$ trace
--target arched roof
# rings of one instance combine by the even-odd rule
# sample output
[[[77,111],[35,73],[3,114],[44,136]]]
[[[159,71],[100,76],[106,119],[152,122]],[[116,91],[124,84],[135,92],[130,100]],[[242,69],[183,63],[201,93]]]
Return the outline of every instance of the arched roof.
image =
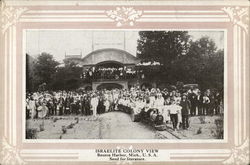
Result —
[[[82,60],[81,64],[84,65],[95,65],[102,62],[107,61],[114,61],[125,64],[137,64],[139,61],[140,60],[131,54],[123,50],[111,48],[106,48],[108,49],[100,49],[92,52],[85,56]]]

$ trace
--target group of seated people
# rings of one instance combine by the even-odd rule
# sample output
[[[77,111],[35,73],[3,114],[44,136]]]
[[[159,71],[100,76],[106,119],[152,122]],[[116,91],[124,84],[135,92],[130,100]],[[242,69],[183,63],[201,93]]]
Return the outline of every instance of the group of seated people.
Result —
[[[157,88],[147,89],[142,89],[134,87],[128,89],[120,89],[92,91],[83,91],[79,92],[71,91],[68,92],[64,91],[49,91],[28,93],[26,99],[26,117],[31,119],[42,118],[49,116],[66,115],[80,115],[87,116],[91,115],[95,117],[100,114],[112,111],[125,111],[123,112],[138,114],[150,112],[150,117],[154,120],[158,114],[162,116],[164,122],[168,123],[172,123],[174,130],[179,128],[181,122],[183,130],[189,128],[188,116],[205,115],[218,115],[223,113],[223,100],[221,94],[218,92],[213,93],[209,90],[204,91],[202,95],[199,89],[191,89],[181,93],[179,90],[171,90],[165,89],[161,90]]]

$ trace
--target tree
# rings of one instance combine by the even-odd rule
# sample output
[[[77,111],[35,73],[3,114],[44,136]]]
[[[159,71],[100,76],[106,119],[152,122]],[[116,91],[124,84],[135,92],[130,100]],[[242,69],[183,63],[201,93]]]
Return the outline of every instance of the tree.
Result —
[[[53,89],[60,90],[73,90],[79,88],[82,82],[81,76],[82,74],[82,68],[77,66],[74,62],[68,62],[70,61],[66,62],[65,63],[65,67],[59,68],[57,68],[55,75],[54,73],[54,77],[53,84],[52,85]]]
[[[137,56],[143,61],[156,61],[161,63],[162,65],[157,75],[157,77],[162,77],[157,81],[161,81],[171,83],[176,83],[174,82],[173,81],[173,73],[171,67],[174,61],[183,56],[186,55],[187,51],[189,47],[189,39],[190,37],[186,31],[143,31],[139,32],[139,37],[137,49]],[[154,72],[151,75],[152,76],[156,77]],[[146,72],[149,74],[150,75],[150,72]]]
[[[200,73],[197,77],[197,81],[200,83],[202,88],[215,88],[222,91],[223,90],[224,80],[224,50],[219,50],[216,52],[214,52],[214,54],[208,58],[204,60],[204,64],[205,63],[203,68],[200,72]]]
[[[27,53],[26,55],[26,91],[27,91],[31,92],[35,90],[35,80],[34,69],[35,59],[29,55]]]
[[[184,82],[189,83],[195,83],[199,84],[201,88],[205,89],[208,88],[212,88],[223,89],[224,59],[224,51],[222,50],[218,50],[214,41],[208,37],[203,37],[195,41],[190,41],[190,47],[188,51],[186,56],[176,61],[175,62],[175,66],[172,68],[175,68],[175,72],[179,75],[178,79],[182,79]]]
[[[198,58],[201,57],[210,57],[214,56],[214,55],[217,50],[217,48],[215,42],[207,36],[203,37],[195,41],[190,41],[190,46],[188,54],[189,56]]]
[[[157,74],[153,73],[151,75],[149,71],[145,71],[149,77],[153,80],[157,78],[159,82],[173,84],[175,84],[179,81],[188,84],[192,83],[197,84],[203,89],[210,88],[223,89],[224,54],[224,50],[218,50],[214,41],[208,37],[203,37],[195,41],[190,40],[188,32],[184,31],[172,31],[168,32],[164,31],[143,31],[139,33],[140,37],[138,41],[138,49],[137,56],[143,61],[158,61],[163,65],[160,70]]]
[[[189,37],[188,32],[184,31],[143,31],[139,32],[139,37],[137,49],[137,56],[142,59],[146,61],[152,61],[152,60],[160,62],[167,65],[169,64],[178,57],[184,55],[189,46],[188,44],[189,40]]]
[[[44,52],[39,55],[35,64],[34,65],[34,74],[36,77],[36,84],[37,88],[40,84],[46,83],[47,84],[47,88],[49,89],[51,88],[51,84],[53,79],[53,77],[56,71],[56,67],[59,63],[53,59],[53,56],[47,53]]]

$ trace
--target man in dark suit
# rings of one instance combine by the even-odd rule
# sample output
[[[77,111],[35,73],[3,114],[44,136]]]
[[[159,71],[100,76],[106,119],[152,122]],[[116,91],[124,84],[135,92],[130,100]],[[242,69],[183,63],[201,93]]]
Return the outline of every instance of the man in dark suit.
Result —
[[[81,115],[86,115],[85,106],[86,97],[84,94],[82,97],[81,95],[80,102],[81,103],[80,105],[81,107],[80,106],[81,110]]]
[[[196,99],[196,103],[198,110],[198,115],[204,115],[203,109],[203,105],[202,107],[203,103],[202,104],[203,100],[203,95],[202,97],[200,90],[197,94]]]
[[[59,99],[58,103],[59,115],[63,115],[65,106],[65,102],[63,97],[61,96]]]
[[[189,98],[191,105],[191,106],[190,109],[191,107],[190,112],[191,116],[195,116],[196,114],[196,94],[192,91],[193,92],[189,94]]]
[[[181,111],[182,117],[182,121],[183,129],[185,129],[189,128],[189,121],[188,123],[189,117],[189,113],[191,105],[189,100],[188,100],[186,95],[184,95],[183,94],[182,99],[180,103],[181,108],[182,107]]]

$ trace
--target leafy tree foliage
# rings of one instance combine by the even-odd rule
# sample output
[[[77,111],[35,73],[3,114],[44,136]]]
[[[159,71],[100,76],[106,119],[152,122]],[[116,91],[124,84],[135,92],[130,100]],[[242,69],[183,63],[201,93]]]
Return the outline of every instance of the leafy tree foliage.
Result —
[[[34,58],[27,54],[26,55],[26,90],[30,92],[35,90],[35,83],[34,85],[35,81],[34,68],[35,60]]]
[[[203,88],[215,88],[221,90],[223,89],[223,85],[224,63],[224,51],[222,50],[217,50],[217,48],[215,42],[208,37],[203,37],[198,40],[194,42],[191,42],[189,51],[186,58],[189,63],[185,65],[190,67],[187,70],[190,76],[194,79],[195,83],[197,83]]]
[[[140,31],[139,33],[139,37],[137,49],[137,57],[138,57],[143,61],[155,61],[159,62],[163,64],[158,71],[156,70],[152,71],[144,70],[146,74],[146,79],[149,78],[159,83],[164,80],[164,83],[171,83],[175,82],[170,73],[171,71],[171,66],[173,62],[186,54],[189,47],[189,37],[188,32],[184,31]],[[161,77],[160,79],[158,78]]]
[[[34,81],[36,87],[39,87],[39,85],[44,84],[46,84],[46,88],[49,89],[51,88],[51,84],[53,80],[53,77],[56,71],[56,67],[59,63],[56,61],[54,59],[52,55],[44,52],[38,56],[36,61],[34,65],[34,69],[35,83]]]
[[[71,90],[79,88],[81,84],[82,78],[81,80],[82,69],[81,67],[77,67],[75,63],[71,62],[72,63],[67,62],[69,63],[66,63],[65,67],[59,68],[58,67],[54,77],[53,85],[53,89],[60,90],[62,89],[67,90]]]
[[[39,90],[40,86],[46,89],[61,90],[70,90],[79,88],[82,82],[81,76],[82,72],[82,68],[77,66],[75,63],[67,61],[65,63],[65,67],[56,67],[60,64],[59,63],[53,59],[53,56],[47,53],[42,53],[35,59],[28,55],[27,54],[26,61],[26,81],[27,91],[35,91]]]
[[[185,54],[187,49],[189,46],[189,37],[188,32],[184,31],[140,31],[139,34],[140,37],[138,41],[137,52],[137,56],[142,59],[146,61],[150,61],[152,60],[160,62],[163,64],[167,65],[178,58],[180,56]]]
[[[157,74],[158,79],[156,82],[162,82],[166,84],[180,84],[181,81],[185,84],[198,84],[202,89],[211,88],[215,88],[219,90],[223,90],[223,86],[224,50],[217,50],[215,42],[208,37],[203,37],[193,42],[187,32],[183,31],[174,32],[154,31],[145,31],[139,33],[140,37],[138,41],[138,57],[145,61],[152,60],[161,62],[162,66]],[[150,74],[147,70],[147,75],[151,75]],[[152,72],[153,76],[156,74]]]

